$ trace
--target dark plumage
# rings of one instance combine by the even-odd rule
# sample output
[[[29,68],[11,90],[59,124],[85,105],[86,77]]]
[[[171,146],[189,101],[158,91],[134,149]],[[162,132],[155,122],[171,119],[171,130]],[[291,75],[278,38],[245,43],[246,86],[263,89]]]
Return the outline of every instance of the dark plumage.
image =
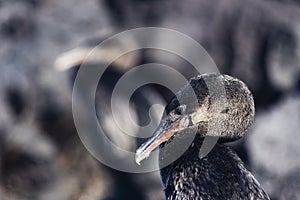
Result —
[[[244,83],[237,79],[226,75],[206,74],[191,79],[187,85],[174,97],[166,107],[160,124],[152,138],[137,150],[136,159],[138,163],[149,155],[154,149],[160,145],[160,154],[161,176],[164,188],[166,199],[237,199],[270,199],[253,176],[245,167],[243,163],[234,151],[222,143],[232,141],[243,137],[246,131],[253,121],[254,115],[254,104],[252,95]],[[215,137],[219,137],[218,143],[212,149],[207,156],[200,158],[199,154],[201,146],[206,136],[211,138]],[[193,102],[193,94],[195,93],[197,102]],[[177,157],[173,156],[179,152],[183,152]],[[168,164],[174,160],[173,164]]]

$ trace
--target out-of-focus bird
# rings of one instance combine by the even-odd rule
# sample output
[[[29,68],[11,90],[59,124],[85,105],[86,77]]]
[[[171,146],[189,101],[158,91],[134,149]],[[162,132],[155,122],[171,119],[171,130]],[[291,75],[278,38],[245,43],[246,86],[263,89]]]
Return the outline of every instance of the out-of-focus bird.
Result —
[[[127,102],[128,100],[126,95],[118,94],[115,99],[118,118],[122,120],[117,123],[112,113],[112,93],[117,83],[122,76],[131,69],[140,63],[141,56],[141,52],[131,52],[120,57],[109,64],[109,61],[119,54],[120,55],[127,49],[135,45],[133,40],[128,40],[125,42],[117,39],[113,42],[97,48],[98,45],[112,34],[112,32],[102,33],[91,39],[81,46],[67,52],[63,53],[56,59],[55,68],[60,71],[69,71],[72,86],[81,67],[88,67],[97,68],[102,67],[107,63],[107,68],[99,79],[95,97],[95,102],[97,118],[105,136],[101,139],[105,140],[107,139],[119,148],[133,153],[140,141],[140,140],[132,136],[138,136],[140,130],[135,126],[131,126],[132,120],[141,126],[149,125],[150,122],[153,129],[158,122],[161,114],[156,110],[151,109],[154,112],[149,112],[153,104],[165,104],[161,96],[157,93],[153,87],[148,85],[142,86],[136,90],[131,98],[129,108]],[[159,176],[157,172],[146,174],[132,174],[119,171],[105,166],[102,170],[111,178],[114,188],[108,196],[108,199],[148,199],[148,195],[152,192],[160,189]],[[111,152],[118,160],[127,159],[126,155],[121,151],[117,150],[115,152]],[[148,183],[155,187],[148,187],[141,183],[146,180],[152,180]],[[130,135],[126,134],[121,128],[125,130],[130,130]],[[108,147],[111,143],[105,143]],[[131,116],[128,116],[128,109]],[[88,78],[86,81],[89,82]]]

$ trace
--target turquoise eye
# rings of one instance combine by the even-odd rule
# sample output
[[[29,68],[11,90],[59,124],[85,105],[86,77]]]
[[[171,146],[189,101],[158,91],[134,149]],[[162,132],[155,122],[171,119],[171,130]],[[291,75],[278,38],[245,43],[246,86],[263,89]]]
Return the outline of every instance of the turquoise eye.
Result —
[[[181,106],[177,107],[175,110],[175,114],[180,115],[184,114],[183,113],[183,107]]]

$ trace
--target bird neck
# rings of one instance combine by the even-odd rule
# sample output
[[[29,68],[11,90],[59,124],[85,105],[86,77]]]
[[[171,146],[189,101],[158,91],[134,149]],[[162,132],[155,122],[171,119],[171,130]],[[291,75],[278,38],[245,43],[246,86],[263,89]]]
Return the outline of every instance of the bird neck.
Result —
[[[218,199],[251,199],[253,196],[256,199],[269,199],[267,194],[263,190],[250,172],[245,168],[243,163],[234,151],[223,144],[217,143],[211,151],[206,157],[202,158],[199,157],[199,151],[204,139],[197,135],[189,147],[177,160],[161,169],[161,177],[165,193],[167,199]],[[171,149],[166,148],[161,150],[160,155],[160,162],[163,162]]]
[[[165,174],[169,174],[169,170],[172,170],[173,167],[181,162],[184,162],[184,160],[189,160],[193,158],[199,157],[199,154],[201,146],[203,142],[204,138],[202,137],[198,134],[195,135],[193,139],[189,138],[187,134],[183,134],[181,135],[185,137],[178,137],[178,136],[173,139],[172,142],[166,143],[160,146],[159,157],[159,163],[161,171],[161,174]],[[164,184],[166,177],[162,176],[162,181]]]

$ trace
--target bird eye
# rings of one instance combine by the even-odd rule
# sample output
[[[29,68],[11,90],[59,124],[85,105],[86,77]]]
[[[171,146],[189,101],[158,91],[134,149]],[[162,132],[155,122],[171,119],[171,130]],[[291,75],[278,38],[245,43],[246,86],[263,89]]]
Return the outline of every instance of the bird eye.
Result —
[[[229,108],[228,107],[224,108],[221,112],[222,113],[227,113],[229,110]]]
[[[180,106],[175,109],[175,114],[180,115],[182,115],[184,110],[183,111],[183,106]]]

